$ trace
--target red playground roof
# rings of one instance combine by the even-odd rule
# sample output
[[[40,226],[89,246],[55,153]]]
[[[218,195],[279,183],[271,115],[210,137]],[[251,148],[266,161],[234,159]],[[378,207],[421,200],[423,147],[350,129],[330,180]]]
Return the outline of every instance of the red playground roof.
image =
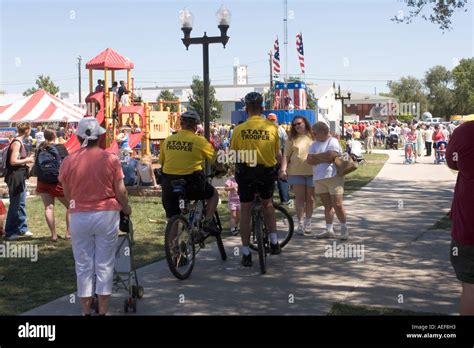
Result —
[[[86,63],[86,69],[103,70],[106,68],[112,70],[134,69],[134,64],[129,59],[119,54],[111,48],[108,48],[102,52],[90,61]]]

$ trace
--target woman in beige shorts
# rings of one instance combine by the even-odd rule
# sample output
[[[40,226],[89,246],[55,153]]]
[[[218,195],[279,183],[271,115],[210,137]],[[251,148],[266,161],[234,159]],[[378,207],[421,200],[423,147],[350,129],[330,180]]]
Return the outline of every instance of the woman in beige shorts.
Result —
[[[317,235],[318,238],[332,238],[336,237],[333,227],[334,213],[336,215],[341,224],[341,233],[337,237],[342,240],[348,239],[348,232],[346,222],[346,213],[343,204],[344,182],[344,176],[337,176],[337,170],[333,162],[336,157],[342,155],[342,150],[337,139],[329,135],[329,127],[323,122],[318,122],[312,126],[312,129],[315,140],[311,146],[308,157],[307,162],[313,166],[313,179],[315,182],[315,193],[319,195],[324,206],[325,213],[326,227],[325,231]]]

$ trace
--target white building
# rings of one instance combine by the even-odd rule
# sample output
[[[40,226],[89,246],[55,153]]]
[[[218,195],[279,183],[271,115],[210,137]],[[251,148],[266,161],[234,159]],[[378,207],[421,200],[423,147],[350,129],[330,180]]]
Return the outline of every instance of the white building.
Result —
[[[335,99],[335,91],[333,86],[322,85],[316,84],[312,84],[308,83],[307,87],[311,89],[317,101],[318,113],[318,120],[324,121],[330,125],[333,121],[336,125],[341,118],[342,112],[342,105],[340,101]]]

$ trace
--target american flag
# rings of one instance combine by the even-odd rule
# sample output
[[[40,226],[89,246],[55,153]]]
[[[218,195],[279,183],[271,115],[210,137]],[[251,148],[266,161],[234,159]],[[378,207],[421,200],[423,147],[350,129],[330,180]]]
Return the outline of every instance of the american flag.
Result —
[[[277,37],[274,44],[273,66],[273,77],[276,79],[278,79],[280,74],[280,59],[279,48],[278,37]]]
[[[303,41],[302,34],[301,32],[296,35],[296,43],[299,61],[301,69],[302,74],[306,73],[305,72],[304,56]]]

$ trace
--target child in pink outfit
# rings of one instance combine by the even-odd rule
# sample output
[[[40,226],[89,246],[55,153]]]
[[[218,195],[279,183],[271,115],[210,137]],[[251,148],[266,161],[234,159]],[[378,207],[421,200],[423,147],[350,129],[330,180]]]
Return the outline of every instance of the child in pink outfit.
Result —
[[[238,233],[237,225],[240,219],[240,202],[237,189],[239,188],[237,184],[234,175],[225,182],[225,189],[228,193],[228,207],[230,211],[230,231],[233,236],[237,235]]]

